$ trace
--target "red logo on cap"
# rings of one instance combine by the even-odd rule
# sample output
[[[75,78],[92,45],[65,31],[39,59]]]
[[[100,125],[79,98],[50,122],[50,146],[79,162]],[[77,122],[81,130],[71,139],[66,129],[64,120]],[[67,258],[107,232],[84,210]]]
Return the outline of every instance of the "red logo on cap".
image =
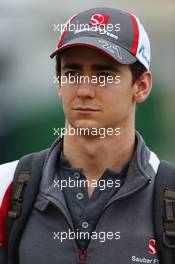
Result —
[[[153,254],[151,255],[156,255],[158,253],[158,249],[156,240],[152,238],[149,240],[149,248],[148,253]]]
[[[109,15],[103,14],[95,14],[93,15],[92,15],[91,19],[89,23],[89,24],[94,25],[102,25],[107,24],[109,17]]]

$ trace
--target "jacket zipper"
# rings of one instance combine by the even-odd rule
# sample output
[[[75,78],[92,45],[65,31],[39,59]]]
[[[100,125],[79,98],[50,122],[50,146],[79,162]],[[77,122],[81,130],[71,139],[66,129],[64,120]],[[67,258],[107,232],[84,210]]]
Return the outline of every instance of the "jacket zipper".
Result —
[[[78,249],[78,252],[79,264],[87,264],[88,253],[87,250],[83,249],[79,249],[76,240],[73,240],[74,243]],[[100,221],[103,216],[107,208],[117,200],[114,200],[106,206],[99,217]],[[68,222],[67,217],[63,212],[62,210],[59,206],[59,210],[57,206],[55,206],[60,212],[61,210],[61,212],[65,218],[66,222],[67,222],[68,226],[70,226],[69,221]],[[128,195],[124,197],[119,197],[121,198],[117,199],[118,201],[123,199],[124,198],[125,198],[130,195],[128,193]],[[89,248],[93,241],[91,239],[88,244],[88,248]],[[146,185],[144,182],[144,185],[139,189],[141,189],[149,183],[147,181]],[[98,224],[99,226],[99,221],[98,221],[96,226],[95,229],[96,231]],[[72,232],[73,231],[75,230],[71,228]]]
[[[75,246],[78,251],[78,254],[79,264],[87,264],[87,260],[88,254],[87,250],[83,248],[81,249],[80,249],[78,244],[76,240],[73,240],[73,242]],[[67,216],[62,210],[62,208],[55,206],[56,209],[60,211],[58,212],[61,212],[63,215],[68,225],[71,229],[73,232],[74,230],[75,229],[71,227],[69,222],[67,218]]]
[[[87,252],[87,250],[83,249],[78,249],[78,254],[80,262],[78,263],[88,263],[86,262],[87,260],[87,255],[88,257]]]

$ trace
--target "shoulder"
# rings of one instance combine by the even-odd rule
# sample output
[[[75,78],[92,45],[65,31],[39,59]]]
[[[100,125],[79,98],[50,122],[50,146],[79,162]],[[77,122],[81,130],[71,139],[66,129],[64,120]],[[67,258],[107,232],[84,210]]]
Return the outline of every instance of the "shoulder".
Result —
[[[12,191],[12,185],[15,172],[17,165],[19,161],[17,160],[12,162],[11,162],[0,165],[0,245],[5,245],[6,243],[6,236],[5,231],[6,217],[7,219],[9,205]]]
[[[19,161],[17,160],[12,162],[11,162],[0,165],[0,187],[1,185],[0,192],[0,206],[1,206],[6,193],[9,187],[13,181],[14,175],[15,170]]]

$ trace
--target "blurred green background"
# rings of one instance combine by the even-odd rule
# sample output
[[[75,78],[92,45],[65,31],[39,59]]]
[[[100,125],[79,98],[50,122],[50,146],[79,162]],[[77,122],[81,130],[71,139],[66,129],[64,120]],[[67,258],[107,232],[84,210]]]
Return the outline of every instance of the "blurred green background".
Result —
[[[0,164],[18,159],[23,155],[49,147],[52,142],[56,139],[53,128],[64,127],[64,117],[62,108],[58,98],[55,85],[53,81],[53,77],[55,73],[55,61],[50,59],[49,56],[56,47],[59,37],[59,33],[54,31],[53,24],[64,23],[74,14],[82,10],[98,6],[106,6],[126,10],[138,16],[143,24],[150,38],[152,51],[153,90],[148,100],[137,108],[137,112],[136,125],[137,129],[143,136],[149,147],[162,159],[166,159],[175,163],[175,94],[174,83],[175,55],[174,49],[175,37],[174,31],[175,25],[175,4],[173,0],[168,0],[160,5],[160,1],[144,1],[134,0],[129,3],[125,0],[119,1],[90,1],[86,2],[80,1],[64,1],[64,6],[61,1],[54,0],[50,1],[16,0],[12,1],[6,0],[0,2],[0,48]]]

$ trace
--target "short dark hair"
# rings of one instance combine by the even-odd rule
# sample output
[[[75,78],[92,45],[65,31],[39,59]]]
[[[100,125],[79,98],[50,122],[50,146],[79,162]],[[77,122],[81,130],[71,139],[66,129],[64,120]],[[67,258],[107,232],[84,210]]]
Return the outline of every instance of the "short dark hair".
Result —
[[[133,84],[140,78],[143,73],[147,71],[146,67],[137,60],[135,63],[129,65],[132,75],[132,84]],[[60,57],[61,57],[60,55],[56,55],[56,75],[57,77],[61,75],[61,61]]]
[[[137,60],[135,63],[129,65],[132,75],[132,82],[133,84],[140,78],[143,73],[147,71],[146,67]]]

